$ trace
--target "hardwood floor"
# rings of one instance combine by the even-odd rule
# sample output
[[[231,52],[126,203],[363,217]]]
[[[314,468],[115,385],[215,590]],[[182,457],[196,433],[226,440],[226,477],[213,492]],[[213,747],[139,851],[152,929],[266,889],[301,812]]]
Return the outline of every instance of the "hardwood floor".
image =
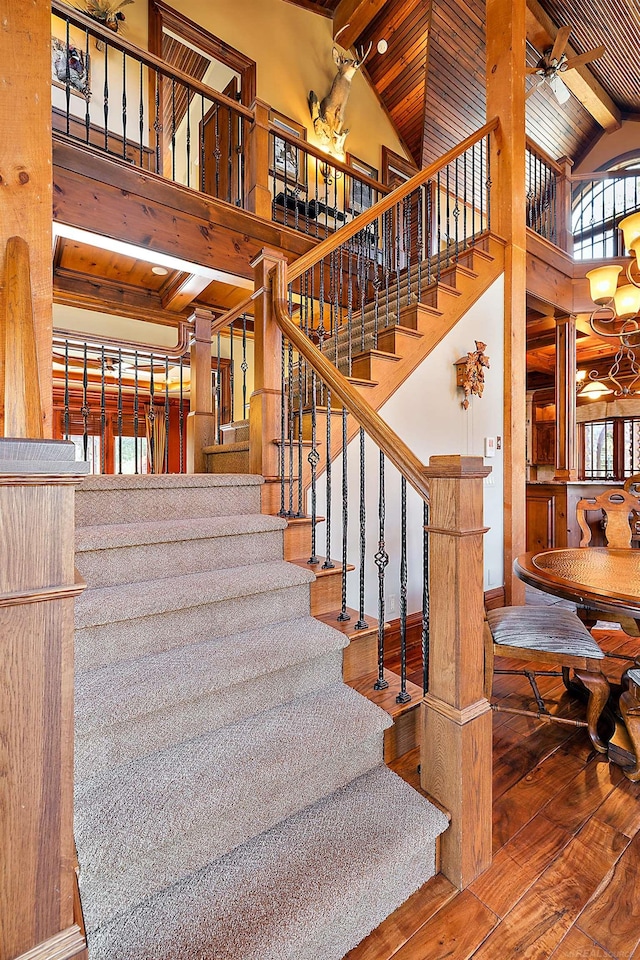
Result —
[[[494,715],[493,798],[494,861],[489,869],[461,894],[441,875],[422,888],[347,956],[346,960],[544,960],[640,960],[640,785],[627,782],[620,769],[593,751],[586,730],[496,711]],[[553,712],[568,719],[582,719],[585,707],[570,697],[558,677],[541,678],[539,687]],[[494,703],[531,708],[531,692],[526,678],[496,675],[494,683]],[[638,644],[612,628],[596,633],[602,648],[610,652],[627,652]],[[614,682],[625,667],[622,661],[606,660],[606,672]],[[496,667],[521,668],[522,664],[496,661]],[[407,764],[418,764],[416,755],[404,759]],[[420,683],[419,671],[408,678]]]

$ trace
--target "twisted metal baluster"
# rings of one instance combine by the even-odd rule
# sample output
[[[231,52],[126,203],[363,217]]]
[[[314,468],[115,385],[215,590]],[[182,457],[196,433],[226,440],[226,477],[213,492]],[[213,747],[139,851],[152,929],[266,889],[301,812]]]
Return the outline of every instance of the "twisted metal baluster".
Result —
[[[281,338],[281,391],[280,434],[279,466],[280,474],[280,508],[279,515],[282,517],[286,516],[285,503],[285,442],[286,430],[285,426],[286,420],[286,354],[285,339],[283,335]]]
[[[360,526],[359,537],[360,554],[359,559],[359,618],[355,625],[355,629],[365,629],[369,627],[365,617],[365,570],[366,548],[366,515],[365,492],[365,436],[364,429],[360,427],[359,434],[360,474],[359,501],[359,522]]]
[[[389,559],[385,544],[385,460],[384,453],[380,450],[379,455],[379,530],[378,549],[374,558],[378,571],[378,646],[377,650],[378,676],[373,688],[379,690],[387,689],[389,685],[384,676],[384,641],[385,619],[385,599],[384,594],[385,572]]]
[[[311,469],[311,556],[307,562],[310,564],[317,564],[319,560],[316,554],[316,534],[317,500],[316,479],[317,481],[317,466],[320,459],[317,448],[316,423],[316,373],[312,368],[311,387],[312,396],[311,423],[312,428],[311,439],[311,449],[308,455],[308,459]]]
[[[334,569],[335,565],[331,558],[331,523],[332,471],[331,448],[331,418],[332,414],[331,405],[331,391],[328,387],[327,394],[326,453],[326,527],[325,560],[322,565],[322,569]]]
[[[424,501],[423,506],[423,587],[422,610],[422,632],[421,636],[423,677],[423,693],[427,694],[429,682],[430,623],[429,546],[429,505]]]
[[[455,254],[454,259],[457,264],[459,257],[459,220],[460,216],[459,195],[459,158],[455,158],[455,172],[454,180],[455,200],[453,211],[454,223],[454,232]]]
[[[188,85],[186,88],[187,97],[186,120],[187,124],[186,133],[186,160],[187,186],[190,187],[191,171],[191,128],[190,124],[191,102],[191,89]]]
[[[230,364],[229,368],[230,372],[230,401],[231,405],[230,418],[230,422],[235,422],[235,374],[234,351],[234,325],[235,321],[232,321],[229,328],[230,332]]]
[[[104,129],[104,148],[107,152],[109,148],[109,136],[108,125],[109,103],[108,72],[108,58],[109,44],[104,42],[104,74],[103,97]]]
[[[407,608],[407,553],[406,530],[407,523],[406,496],[406,479],[402,475],[401,480],[401,554],[400,577],[400,628],[401,682],[400,691],[395,699],[397,703],[406,703],[410,701],[411,697],[406,688],[406,630]]]
[[[341,611],[337,619],[340,623],[350,620],[346,602],[347,592],[346,576],[347,572],[347,549],[348,527],[348,507],[347,446],[347,410],[343,404],[342,413],[342,555],[341,588],[342,592],[341,603]]]
[[[436,177],[436,238],[437,242],[436,257],[436,278],[439,282],[441,274],[441,257],[442,235],[441,200],[441,174],[439,170]]]
[[[396,317],[395,321],[396,325],[400,325],[400,306],[401,302],[400,283],[401,246],[401,207],[399,202],[394,207],[396,219],[396,240],[395,244],[396,248],[395,280],[396,296]]]
[[[405,197],[403,201],[405,228],[405,244],[407,268],[407,304],[411,304],[411,279],[412,257],[411,228],[411,197]]]
[[[156,416],[154,402],[155,395],[154,372],[154,357],[152,353],[150,356],[150,381],[149,394],[150,400],[149,407],[149,411],[147,415],[148,425],[148,433],[151,461],[151,473],[155,473],[155,439],[154,428]]]
[[[69,405],[69,341],[65,339],[64,381],[64,413],[63,417],[64,421],[64,439],[68,441],[69,439],[70,412]]]
[[[347,323],[348,345],[348,362],[347,366],[348,372],[348,376],[352,376],[352,337],[353,301],[352,278],[352,248],[350,242],[347,245],[348,269],[348,276],[347,280],[348,284],[347,295],[348,295],[347,308]]]
[[[126,65],[126,55],[123,51],[122,56],[122,83],[123,87],[122,98],[122,112],[123,134],[123,146],[122,151],[123,159],[127,160],[127,155],[126,151],[127,145],[127,94]]]
[[[83,402],[81,412],[83,419],[83,458],[85,462],[88,460],[88,426],[90,410],[88,402],[88,379],[87,356],[87,345],[85,341],[83,352]]]
[[[420,302],[422,294],[422,265],[424,257],[423,239],[424,185],[418,189],[417,212],[417,283],[417,301]]]
[[[243,412],[242,417],[243,420],[247,418],[247,373],[248,367],[246,350],[247,334],[247,319],[246,314],[243,314],[242,321],[242,361],[241,365],[242,375]]]
[[[85,116],[84,120],[85,126],[85,141],[88,145],[90,141],[90,92],[87,87],[85,90]],[[85,27],[85,64],[89,64],[89,31]]]
[[[490,145],[491,139],[491,135],[487,134],[487,144],[486,148],[487,158],[486,162],[487,166],[487,177],[486,181],[487,199],[487,230],[491,230],[491,190],[492,186],[491,171],[491,150]]]
[[[143,167],[144,123],[144,105],[143,84],[144,86],[143,64],[140,60],[139,85],[139,99],[138,116],[139,138],[139,165]]]
[[[450,164],[447,164],[446,169],[445,184],[446,182],[446,202],[445,206],[446,210],[446,265],[449,266],[451,262],[451,256],[450,252],[451,242],[451,227],[450,184]]]

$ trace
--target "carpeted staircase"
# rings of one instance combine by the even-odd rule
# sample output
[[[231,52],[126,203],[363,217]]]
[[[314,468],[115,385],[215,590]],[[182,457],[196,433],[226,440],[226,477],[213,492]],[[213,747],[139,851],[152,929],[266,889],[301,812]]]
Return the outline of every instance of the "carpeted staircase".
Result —
[[[260,514],[260,478],[227,474],[218,476],[88,477],[77,494],[77,567],[90,586],[76,605],[76,761],[75,830],[80,868],[80,892],[92,960],[338,960],[434,873],[435,838],[447,827],[446,817],[382,764],[383,733],[391,723],[389,716],[341,682],[343,635],[309,616],[310,571],[282,561],[283,520]]]

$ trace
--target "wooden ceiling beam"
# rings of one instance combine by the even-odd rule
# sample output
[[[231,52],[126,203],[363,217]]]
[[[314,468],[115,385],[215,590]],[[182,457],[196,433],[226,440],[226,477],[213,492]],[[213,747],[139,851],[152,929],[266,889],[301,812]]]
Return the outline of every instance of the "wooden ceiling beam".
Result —
[[[591,73],[587,66],[581,66],[562,74],[562,78],[568,88],[597,122],[601,126],[609,132],[620,128],[622,120],[621,112],[614,102]],[[527,0],[526,37],[540,53],[553,45],[558,28],[542,8],[538,0]],[[568,43],[565,50],[567,57],[570,58],[578,54]]]
[[[186,272],[178,272],[161,292],[161,298],[162,308],[172,313],[180,313],[193,302],[211,283],[211,278]]]
[[[546,374],[555,375],[555,359],[552,357],[546,357],[527,350],[527,362],[526,360],[527,371],[532,370]]]
[[[363,33],[374,18],[386,4],[388,0],[341,0],[333,15],[333,37],[336,38],[338,33],[343,30],[339,38],[339,44],[348,50]]]

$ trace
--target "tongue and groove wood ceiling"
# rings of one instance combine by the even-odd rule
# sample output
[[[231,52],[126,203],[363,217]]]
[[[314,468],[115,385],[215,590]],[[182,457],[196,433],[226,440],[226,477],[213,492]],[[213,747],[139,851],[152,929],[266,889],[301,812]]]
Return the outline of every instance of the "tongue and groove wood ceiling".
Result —
[[[356,37],[358,45],[374,42],[365,69],[417,166],[434,160],[485,122],[485,0],[366,0],[288,0],[293,3],[334,19],[334,29],[367,8],[377,13]],[[527,27],[527,66],[535,65],[545,45],[551,47],[556,27],[571,24],[570,47],[579,55],[604,42],[606,53],[587,67],[586,85],[596,90],[586,98],[578,91],[586,106],[573,95],[562,107],[545,84],[527,100],[527,134],[555,159],[568,155],[578,162],[588,151],[604,127],[615,128],[626,114],[640,114],[640,4],[632,0],[528,0]],[[382,56],[375,50],[379,39],[386,39],[389,49]]]

